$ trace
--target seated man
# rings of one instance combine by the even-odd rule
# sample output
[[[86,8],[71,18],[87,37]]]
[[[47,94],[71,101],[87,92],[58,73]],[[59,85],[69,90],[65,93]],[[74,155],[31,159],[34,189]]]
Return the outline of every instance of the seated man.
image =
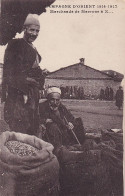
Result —
[[[61,146],[64,145],[83,144],[85,137],[84,129],[83,124],[81,118],[77,118],[75,119],[74,117],[61,102],[60,97],[61,99],[61,91],[59,88],[55,87],[49,87],[47,91],[47,100],[42,103],[40,103],[40,127],[43,133],[42,138],[44,140],[51,143],[55,148],[55,150]]]

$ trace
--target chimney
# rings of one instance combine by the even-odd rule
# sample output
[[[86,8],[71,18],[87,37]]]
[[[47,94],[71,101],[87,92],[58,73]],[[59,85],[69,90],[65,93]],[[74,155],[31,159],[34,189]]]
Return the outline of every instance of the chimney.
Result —
[[[80,58],[79,61],[80,59],[80,63],[84,65],[85,58]]]

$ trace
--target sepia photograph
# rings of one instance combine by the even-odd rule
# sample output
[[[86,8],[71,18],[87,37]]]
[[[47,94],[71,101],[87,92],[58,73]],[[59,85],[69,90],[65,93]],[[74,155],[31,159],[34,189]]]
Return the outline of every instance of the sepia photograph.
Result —
[[[0,2],[0,196],[124,196],[124,171],[123,167],[124,157],[124,114],[125,60],[124,56],[125,46],[125,27],[124,23],[125,13],[125,2],[121,0],[13,0],[4,0]]]

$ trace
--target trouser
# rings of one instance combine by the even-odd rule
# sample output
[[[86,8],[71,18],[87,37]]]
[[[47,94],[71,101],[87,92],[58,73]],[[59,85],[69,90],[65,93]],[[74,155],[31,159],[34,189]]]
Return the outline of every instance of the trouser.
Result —
[[[19,132],[24,133],[31,135],[37,135],[37,131],[39,126],[39,118],[38,103],[39,103],[38,94],[37,97],[32,96],[27,104],[24,104],[24,101],[23,94],[16,92],[18,91],[14,89],[14,90],[12,89],[8,95],[8,96],[5,103],[4,110],[4,119],[8,124],[10,128],[11,131]],[[36,90],[38,91],[37,88]]]

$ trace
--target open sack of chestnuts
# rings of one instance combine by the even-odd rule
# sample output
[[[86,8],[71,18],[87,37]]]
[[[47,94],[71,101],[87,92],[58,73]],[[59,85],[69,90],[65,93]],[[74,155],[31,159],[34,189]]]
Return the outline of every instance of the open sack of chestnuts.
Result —
[[[0,195],[3,196],[22,196],[53,195],[58,195],[59,183],[59,166],[58,162],[56,158],[52,153],[53,149],[52,145],[36,137],[25,134],[6,131],[0,135]]]

